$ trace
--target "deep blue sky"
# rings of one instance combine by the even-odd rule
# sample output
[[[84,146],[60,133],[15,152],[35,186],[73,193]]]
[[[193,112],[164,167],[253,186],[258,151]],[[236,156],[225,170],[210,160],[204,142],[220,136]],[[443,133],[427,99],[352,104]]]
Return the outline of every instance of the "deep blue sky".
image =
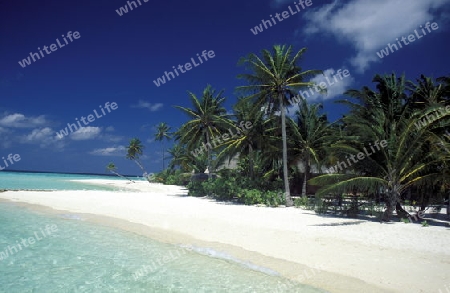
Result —
[[[233,89],[243,82],[235,77],[245,69],[236,65],[240,57],[279,44],[293,45],[295,49],[308,47],[301,64],[304,69],[320,69],[330,74],[331,70],[348,69],[351,76],[328,88],[329,96],[312,98],[311,102],[325,102],[325,109],[331,121],[338,119],[347,110],[333,103],[347,89],[371,85],[371,79],[377,73],[405,73],[408,79],[416,79],[421,74],[437,77],[449,74],[449,36],[450,0],[386,0],[312,1],[312,5],[257,35],[249,30],[278,12],[289,11],[289,5],[295,10],[293,1],[274,0],[216,1],[149,1],[120,16],[115,11],[128,3],[123,0],[52,0],[40,1],[11,0],[0,2],[0,157],[19,153],[22,159],[7,169],[22,170],[103,173],[105,164],[113,160],[123,174],[142,174],[137,166],[124,158],[124,148],[132,137],[139,137],[145,144],[144,166],[152,173],[161,169],[161,143],[153,141],[156,123],[166,122],[175,129],[188,119],[173,105],[190,106],[186,90],[200,95],[207,83],[219,90],[224,89],[229,111],[236,100]],[[55,133],[83,116],[92,114],[107,102],[116,102],[119,108],[93,122],[76,133],[59,140]],[[204,50],[213,50],[216,57],[158,87],[152,82],[179,64],[184,64]],[[397,38],[412,34],[428,21],[437,22],[439,28],[382,59],[375,54]],[[78,31],[82,37],[64,46],[23,68],[18,62],[41,49],[54,43],[69,31]]]

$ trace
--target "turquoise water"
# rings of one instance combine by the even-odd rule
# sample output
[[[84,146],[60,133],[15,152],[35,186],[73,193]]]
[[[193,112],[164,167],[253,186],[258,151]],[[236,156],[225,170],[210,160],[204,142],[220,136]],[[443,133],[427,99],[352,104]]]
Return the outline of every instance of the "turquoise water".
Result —
[[[125,180],[118,177],[108,176],[81,175],[49,173],[32,173],[12,172],[2,171],[0,174],[0,189],[17,190],[96,190],[116,190],[116,188],[109,186],[104,186],[70,181],[70,180],[91,179]],[[140,179],[132,178],[134,180],[138,180]]]
[[[143,236],[128,232],[87,222],[74,214],[46,215],[28,210],[11,203],[0,203],[0,292],[12,293],[17,292],[49,293],[56,292],[212,292],[301,292],[309,293],[324,292],[319,290],[290,282],[282,278],[250,269],[241,263],[227,259],[213,258],[202,254],[194,250],[157,242]],[[285,290],[280,289],[284,284]]]

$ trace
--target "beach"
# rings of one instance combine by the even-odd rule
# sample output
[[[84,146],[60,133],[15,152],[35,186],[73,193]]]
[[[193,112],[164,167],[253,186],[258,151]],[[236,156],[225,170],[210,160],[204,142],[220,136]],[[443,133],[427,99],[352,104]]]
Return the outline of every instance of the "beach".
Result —
[[[237,258],[278,273],[290,279],[332,292],[440,292],[450,285],[450,249],[448,245],[450,239],[449,228],[432,226],[423,228],[420,224],[393,223],[385,224],[365,220],[318,216],[312,211],[295,208],[274,208],[239,205],[217,202],[211,199],[188,197],[186,190],[182,187],[149,183],[144,181],[133,183],[126,181],[93,179],[84,182],[120,187],[122,191],[118,192],[92,190],[80,191],[8,191],[0,193],[1,199],[25,204],[29,207],[57,213],[61,211],[76,213],[87,220],[116,227],[144,235],[163,242],[210,248],[229,254]]]

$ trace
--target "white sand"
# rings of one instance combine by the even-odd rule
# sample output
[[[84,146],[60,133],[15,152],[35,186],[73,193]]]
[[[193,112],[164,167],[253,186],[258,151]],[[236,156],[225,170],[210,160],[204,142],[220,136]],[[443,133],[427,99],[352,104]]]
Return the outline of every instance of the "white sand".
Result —
[[[275,270],[292,279],[298,279],[305,268],[322,268],[321,272],[305,277],[302,282],[334,292],[437,292],[446,292],[446,287],[450,287],[450,229],[446,227],[423,227],[419,224],[390,223],[386,224],[350,219],[317,216],[313,212],[295,208],[268,208],[218,203],[211,200],[184,196],[188,192],[180,187],[140,182],[132,183],[114,180],[94,180],[95,183],[108,184],[136,189],[119,192],[93,191],[57,191],[53,192],[11,191],[0,193],[0,198],[44,206],[60,210],[111,217],[128,221],[124,228],[133,226],[130,222],[144,225],[163,232],[159,234],[160,238],[173,242],[206,246],[225,251],[235,256]],[[330,226],[343,223],[355,223],[351,225]]]

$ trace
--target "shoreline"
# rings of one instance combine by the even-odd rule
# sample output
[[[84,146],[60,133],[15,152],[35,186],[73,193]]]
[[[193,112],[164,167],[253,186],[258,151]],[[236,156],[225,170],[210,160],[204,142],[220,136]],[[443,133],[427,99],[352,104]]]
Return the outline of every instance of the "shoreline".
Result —
[[[447,228],[437,227],[424,228],[419,225],[395,223],[389,225],[343,218],[323,217],[295,208],[265,208],[227,204],[209,200],[184,196],[182,187],[151,184],[145,181],[140,184],[133,184],[133,191],[112,192],[108,191],[60,191],[52,192],[10,191],[0,193],[3,202],[10,202],[45,213],[58,214],[69,211],[91,222],[133,232],[161,242],[209,248],[255,265],[278,272],[282,277],[331,292],[427,292],[437,292],[450,278],[450,250],[444,246],[450,239]],[[98,184],[126,185],[122,181],[113,182],[93,179]],[[306,272],[321,269],[317,274],[298,280]],[[380,239],[370,238],[378,234]],[[337,222],[342,225],[330,227]],[[397,234],[404,230],[404,236]],[[416,236],[423,231],[421,237]]]
[[[388,293],[396,291],[387,291],[386,289],[377,287],[355,278],[328,272],[316,267],[312,267],[297,263],[264,255],[257,252],[244,249],[240,247],[217,242],[209,242],[194,238],[189,235],[171,231],[169,235],[166,230],[153,227],[149,230],[149,226],[137,223],[130,222],[126,220],[100,215],[72,212],[69,210],[59,210],[46,206],[14,201],[0,198],[0,203],[8,203],[17,205],[31,211],[49,215],[58,216],[67,215],[68,212],[79,220],[86,221],[99,225],[119,229],[147,237],[152,240],[181,247],[194,247],[198,248],[211,249],[216,252],[224,253],[232,257],[236,263],[245,263],[244,267],[266,274],[278,276],[287,279],[286,285],[289,286],[289,282],[302,284],[325,290],[330,293],[359,292],[367,292],[369,293],[384,292]],[[207,256],[222,259],[224,258],[214,256],[196,251]],[[298,277],[306,275],[306,278],[300,281]],[[329,286],[332,281],[335,286]],[[308,275],[309,271],[313,276]]]

